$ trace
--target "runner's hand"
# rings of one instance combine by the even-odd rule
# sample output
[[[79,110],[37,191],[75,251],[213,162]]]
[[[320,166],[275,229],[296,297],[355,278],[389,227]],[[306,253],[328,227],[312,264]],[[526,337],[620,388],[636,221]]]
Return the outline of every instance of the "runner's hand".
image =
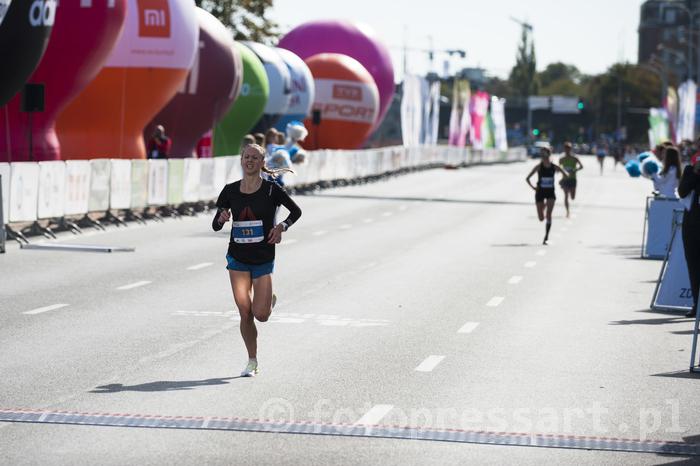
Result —
[[[218,222],[222,225],[230,220],[231,215],[228,209],[224,209],[226,210],[222,210],[218,218]]]
[[[281,224],[277,224],[274,228],[270,230],[270,232],[268,236],[268,243],[271,244],[277,244],[281,242],[282,236],[283,228]]]

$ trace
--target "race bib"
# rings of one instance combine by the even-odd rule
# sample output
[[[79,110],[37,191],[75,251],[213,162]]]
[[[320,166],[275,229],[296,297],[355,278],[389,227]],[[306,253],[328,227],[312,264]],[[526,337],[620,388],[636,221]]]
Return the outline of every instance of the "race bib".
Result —
[[[542,177],[540,180],[540,187],[543,188],[554,188],[554,177]]]
[[[250,221],[237,221],[233,222],[232,237],[234,242],[240,244],[260,242],[264,240],[264,232],[262,220],[254,220]]]

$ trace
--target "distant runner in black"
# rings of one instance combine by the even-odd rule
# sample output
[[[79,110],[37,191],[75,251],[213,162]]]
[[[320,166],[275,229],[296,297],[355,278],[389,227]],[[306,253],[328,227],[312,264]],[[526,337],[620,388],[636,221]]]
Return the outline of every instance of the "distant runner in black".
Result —
[[[240,376],[249,377],[258,374],[257,349],[257,331],[254,321],[265,322],[270,317],[276,298],[272,291],[272,275],[274,268],[275,244],[280,243],[283,233],[301,217],[301,210],[285,191],[275,183],[262,179],[261,172],[274,175],[281,171],[293,170],[271,170],[265,167],[265,150],[257,144],[250,144],[245,147],[241,156],[243,179],[225,186],[217,201],[217,212],[211,224],[215,232],[221,230],[227,221],[234,219],[226,258],[234,299],[240,315],[240,330],[250,359]],[[290,212],[285,221],[275,224],[275,215],[280,204]]]
[[[535,201],[539,220],[542,221],[546,219],[546,233],[543,242],[546,246],[552,222],[552,213],[556,199],[554,178],[557,170],[566,178],[568,177],[567,173],[559,166],[550,161],[551,151],[549,148],[541,148],[541,162],[533,168],[526,178],[526,182],[535,192]],[[538,176],[537,185],[533,186],[530,179],[536,172]]]

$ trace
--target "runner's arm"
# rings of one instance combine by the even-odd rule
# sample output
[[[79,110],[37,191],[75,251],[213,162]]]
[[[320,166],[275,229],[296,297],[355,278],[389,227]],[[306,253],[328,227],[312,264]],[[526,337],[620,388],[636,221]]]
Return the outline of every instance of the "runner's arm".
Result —
[[[531,184],[530,179],[535,173],[539,167],[539,165],[536,165],[531,171],[526,178],[526,183],[534,190],[536,190],[536,187]]]
[[[302,212],[300,208],[282,188],[277,185],[274,185],[274,191],[277,203],[284,206],[290,213],[287,217],[282,223],[286,224],[287,229],[292,226],[301,216]]]
[[[223,227],[224,223],[230,218],[228,196],[227,190],[229,189],[229,185],[226,185],[221,192],[216,202],[217,209],[214,217],[212,221],[212,229],[215,231],[220,231]],[[220,222],[220,216],[225,212],[224,218],[224,222]]]

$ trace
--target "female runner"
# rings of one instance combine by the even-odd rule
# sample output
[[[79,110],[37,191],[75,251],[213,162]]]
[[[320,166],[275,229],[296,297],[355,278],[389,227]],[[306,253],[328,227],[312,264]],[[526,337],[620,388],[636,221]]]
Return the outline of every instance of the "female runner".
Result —
[[[250,144],[244,148],[241,158],[243,178],[224,187],[217,201],[217,212],[212,223],[213,231],[218,231],[233,217],[233,222],[226,259],[234,299],[240,315],[240,329],[249,357],[248,362],[240,376],[249,377],[258,374],[257,349],[257,331],[254,321],[266,322],[276,301],[272,291],[272,275],[274,267],[275,245],[281,241],[282,234],[301,217],[301,210],[283,189],[274,183],[263,179],[261,173],[275,174],[280,171],[293,170],[271,170],[265,167],[265,149],[258,144]],[[275,225],[275,213],[281,204],[290,212],[284,221]]]
[[[561,168],[550,161],[551,151],[549,148],[541,148],[541,162],[534,167],[526,178],[527,183],[535,192],[535,201],[539,220],[542,221],[546,219],[546,233],[543,242],[545,246],[547,243],[552,221],[552,213],[556,199],[554,179],[557,171],[567,178],[567,173]],[[533,186],[529,179],[536,173],[538,174],[537,186]]]

